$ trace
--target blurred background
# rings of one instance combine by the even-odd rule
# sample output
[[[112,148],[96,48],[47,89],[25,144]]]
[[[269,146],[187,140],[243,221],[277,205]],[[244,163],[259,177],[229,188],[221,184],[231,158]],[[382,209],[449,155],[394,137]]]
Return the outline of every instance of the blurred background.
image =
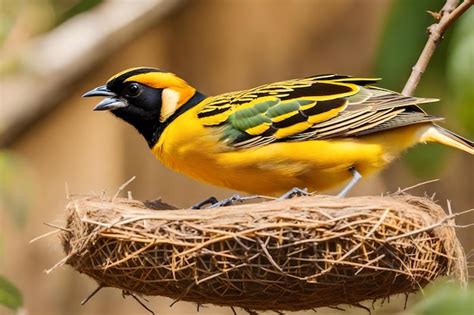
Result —
[[[106,113],[90,111],[97,100],[79,98],[85,91],[102,84],[112,75],[126,68],[138,66],[153,66],[175,72],[208,95],[252,87],[264,83],[322,73],[333,73],[382,77],[381,86],[400,91],[426,41],[426,27],[434,22],[426,10],[439,11],[445,0],[224,0],[0,0],[0,301],[11,308],[0,305],[0,314],[148,314],[131,297],[123,300],[118,289],[105,289],[83,307],[78,303],[97,286],[93,281],[65,266],[48,275],[43,272],[65,256],[55,235],[29,245],[31,239],[52,229],[43,223],[64,224],[64,207],[66,203],[66,183],[70,193],[99,193],[114,194],[119,186],[133,176],[138,176],[128,188],[135,198],[143,200],[159,197],[178,206],[188,206],[212,195],[222,198],[234,193],[199,183],[164,168],[150,153],[144,140],[128,125]],[[436,53],[416,92],[418,96],[441,98],[441,102],[424,106],[429,113],[447,116],[446,126],[469,138],[474,138],[474,10],[470,10],[450,30]],[[436,145],[419,145],[379,175],[368,179],[351,191],[352,195],[384,193],[436,178],[441,181],[412,190],[414,194],[436,194],[436,199],[445,207],[448,199],[456,213],[474,206],[474,159],[466,154]],[[153,297],[149,306],[159,314],[196,314],[195,306],[182,301],[170,308],[171,299]],[[376,308],[375,314],[403,313],[404,296]],[[474,239],[472,228],[458,229],[458,234],[467,253],[473,249]],[[211,306],[200,310],[200,314],[232,314],[231,309]],[[458,224],[474,223],[474,213],[459,217]],[[340,314],[338,310],[320,309],[317,314]],[[347,314],[368,314],[365,310],[349,308]],[[409,298],[409,307],[421,297]],[[309,311],[296,314],[313,314]]]

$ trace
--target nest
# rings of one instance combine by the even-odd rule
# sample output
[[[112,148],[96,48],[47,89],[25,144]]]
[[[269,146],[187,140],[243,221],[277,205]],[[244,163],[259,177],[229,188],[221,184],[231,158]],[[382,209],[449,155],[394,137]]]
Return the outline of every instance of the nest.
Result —
[[[149,210],[141,202],[124,199],[105,200],[98,197],[77,197],[72,199],[67,207],[68,216],[66,229],[60,233],[66,256],[65,263],[95,279],[101,286],[116,287],[133,294],[166,296],[176,300],[240,307],[249,310],[293,311],[345,304],[356,305],[365,300],[383,299],[394,294],[415,292],[440,276],[454,276],[462,282],[466,281],[466,265],[464,253],[456,237],[451,216],[446,215],[442,208],[429,199],[405,195],[380,197],[339,198],[326,196],[305,197],[284,201],[276,201],[206,210]]]

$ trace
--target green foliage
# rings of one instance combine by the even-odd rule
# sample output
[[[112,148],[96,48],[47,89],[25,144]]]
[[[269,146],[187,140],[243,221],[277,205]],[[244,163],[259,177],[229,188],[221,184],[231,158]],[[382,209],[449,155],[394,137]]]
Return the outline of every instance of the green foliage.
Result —
[[[12,29],[15,23],[15,17],[18,13],[19,9],[19,5],[18,1],[4,0],[0,0],[0,44],[4,44],[3,43]]]
[[[448,62],[448,82],[451,94],[453,94],[452,103],[456,105],[456,113],[462,126],[468,131],[470,136],[474,136],[474,45],[474,10],[470,9],[458,22],[453,37],[452,44],[450,48],[451,53]]]
[[[445,148],[438,144],[432,144],[430,143],[425,145],[416,147],[411,150],[407,151],[403,157],[404,161],[412,173],[413,173],[418,177],[422,179],[432,179],[432,176],[438,172],[440,167],[445,160],[447,152]]]
[[[474,134],[474,112],[473,108],[474,102],[474,75],[474,16],[474,11],[460,18],[445,35],[444,39],[438,47],[415,93],[417,96],[440,98],[440,103],[426,105],[425,108],[430,114],[443,116],[448,118],[447,128],[455,126],[454,122],[459,121]],[[429,10],[434,11],[440,11],[446,0],[398,0],[393,3],[392,9],[386,23],[376,64],[376,74],[384,79],[382,83],[384,87],[398,91],[402,89],[428,38],[427,27],[435,23],[433,17],[425,12]],[[402,160],[417,177],[432,177],[442,170],[445,165],[448,148],[437,145],[431,145],[419,149],[409,150]]]
[[[21,34],[18,39],[14,39],[13,42],[28,40],[29,38],[48,31],[76,15],[91,9],[103,1],[103,0],[6,0],[0,0],[0,44],[3,44],[10,35],[17,36],[17,34]]]
[[[9,281],[2,276],[0,276],[0,305],[3,305],[13,310],[16,310],[21,307],[23,303],[23,299],[21,294],[19,290]]]
[[[58,24],[62,23],[67,20],[76,15],[89,10],[91,9],[102,2],[102,0],[78,0],[80,1],[75,1],[75,3],[61,14],[60,15],[57,22]],[[57,4],[57,8],[58,6],[59,8],[62,1],[58,0],[53,1]]]
[[[414,315],[462,315],[473,314],[474,310],[474,288],[470,287],[466,289],[443,281],[436,284],[427,290],[425,298],[412,309]]]
[[[0,150],[0,208],[4,209],[11,215],[18,227],[23,226],[26,220],[27,212],[31,205],[33,195],[32,178],[26,163],[18,156],[6,150]]]

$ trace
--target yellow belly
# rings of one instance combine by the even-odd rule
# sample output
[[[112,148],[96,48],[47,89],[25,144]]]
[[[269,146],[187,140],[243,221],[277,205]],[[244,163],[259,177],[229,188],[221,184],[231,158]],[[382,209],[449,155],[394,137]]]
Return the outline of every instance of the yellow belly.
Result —
[[[294,187],[307,188],[311,191],[322,191],[342,184],[351,178],[349,168],[354,167],[364,176],[381,169],[399,155],[402,151],[418,142],[420,130],[426,129],[427,125],[420,125],[405,127],[372,135],[354,138],[297,142],[278,142],[252,149],[232,149],[218,142],[218,136],[211,133],[216,129],[203,127],[195,121],[191,122],[185,113],[166,128],[159,141],[152,150],[154,155],[163,163],[170,168],[201,181],[215,185],[253,194],[272,195],[279,195]]]

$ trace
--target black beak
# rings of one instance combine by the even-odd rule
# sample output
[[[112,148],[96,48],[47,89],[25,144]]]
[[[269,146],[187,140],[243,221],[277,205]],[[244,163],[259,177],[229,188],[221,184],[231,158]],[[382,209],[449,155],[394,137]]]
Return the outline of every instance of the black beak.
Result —
[[[103,96],[107,97],[95,106],[93,110],[95,111],[104,110],[111,110],[128,106],[127,102],[121,99],[114,93],[108,90],[106,86],[100,86],[94,89],[83,94],[82,97],[92,97]]]
[[[89,91],[82,95],[82,97],[91,97],[102,96],[111,97],[116,96],[114,92],[109,91],[105,85],[101,86]]]

